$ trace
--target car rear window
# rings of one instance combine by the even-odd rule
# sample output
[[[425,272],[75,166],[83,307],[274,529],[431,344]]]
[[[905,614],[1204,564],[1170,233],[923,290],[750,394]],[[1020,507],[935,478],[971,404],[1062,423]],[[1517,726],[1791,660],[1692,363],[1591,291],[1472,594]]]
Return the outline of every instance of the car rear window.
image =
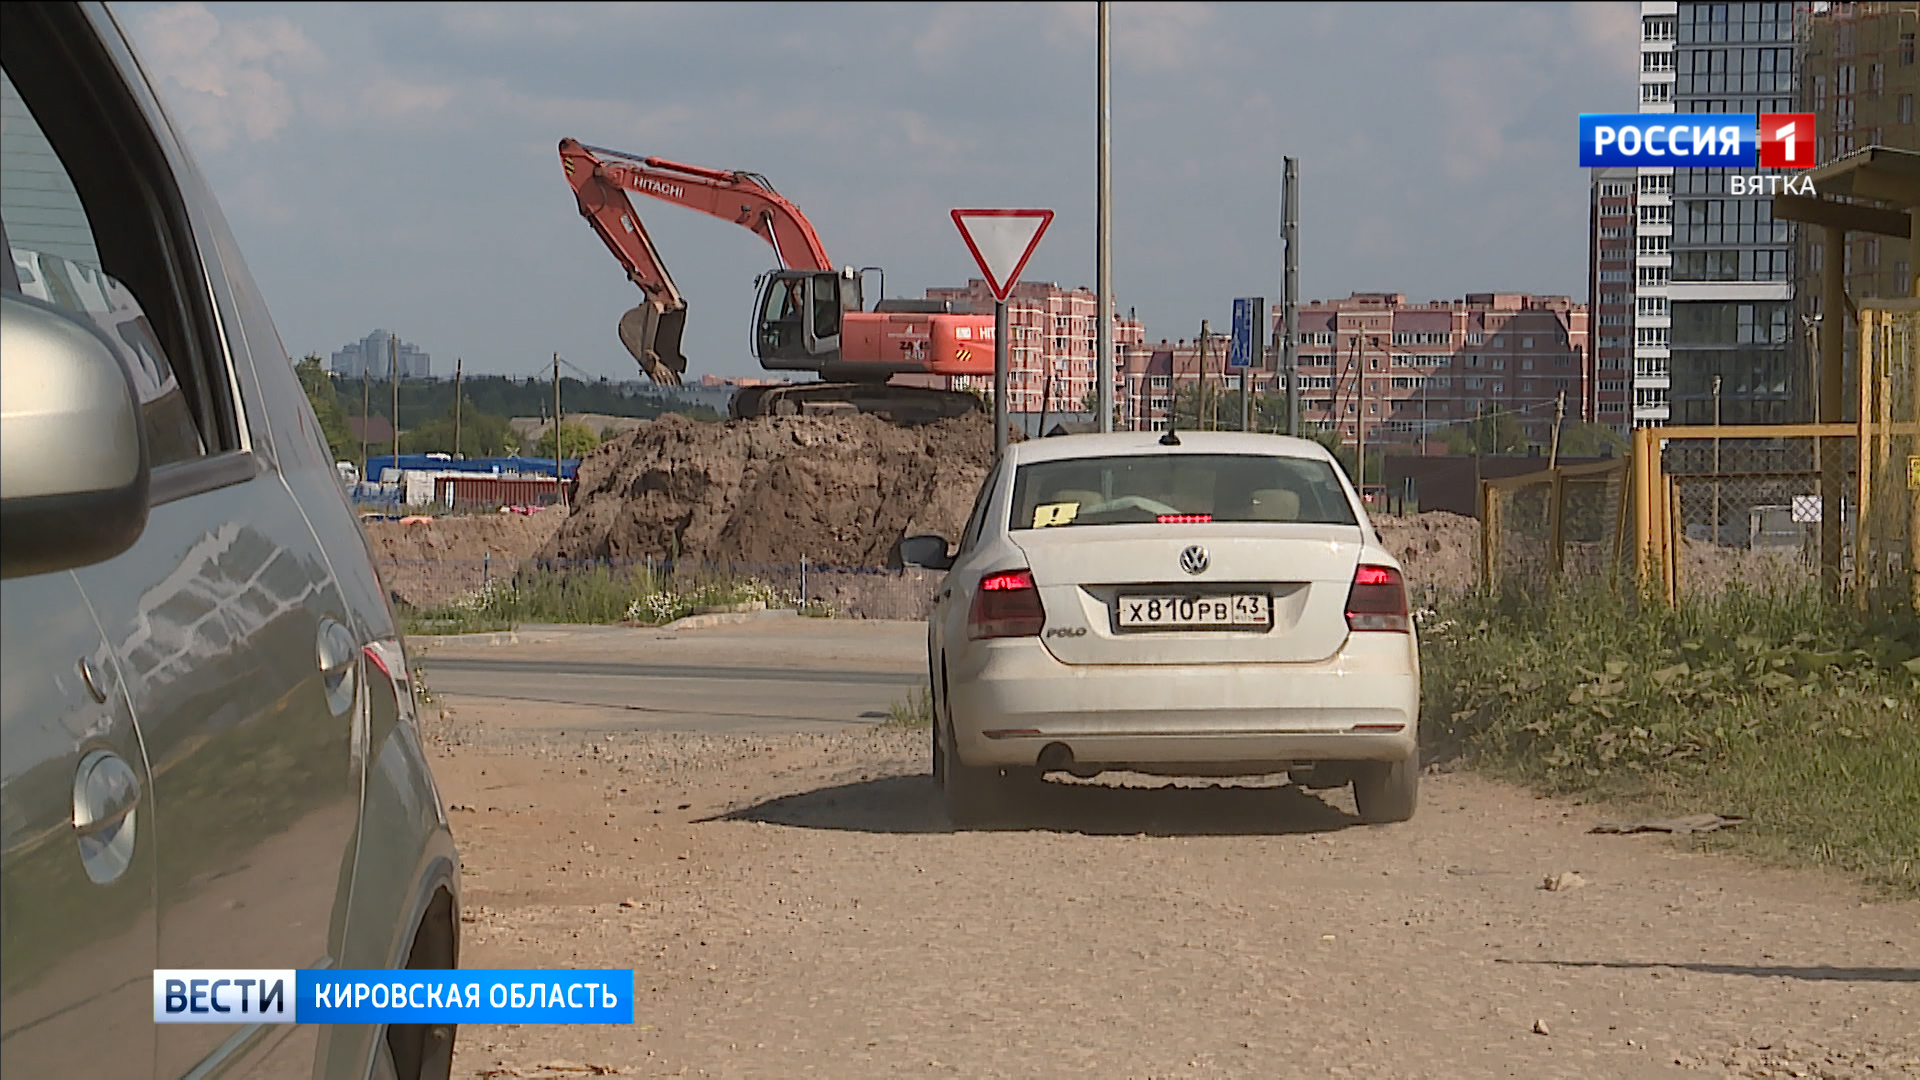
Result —
[[[1164,454],[1057,460],[1021,465],[1014,481],[1012,530],[1077,526],[1170,523],[1243,523],[1262,522],[1352,525],[1358,524],[1332,464],[1323,460],[1261,455]]]

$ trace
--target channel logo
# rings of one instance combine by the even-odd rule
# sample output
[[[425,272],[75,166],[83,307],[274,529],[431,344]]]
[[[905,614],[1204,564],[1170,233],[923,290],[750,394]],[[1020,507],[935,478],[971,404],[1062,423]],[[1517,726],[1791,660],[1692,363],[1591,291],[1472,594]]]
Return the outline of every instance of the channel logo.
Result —
[[[1801,169],[1815,166],[1813,114],[1581,114],[1580,119],[1580,163],[1582,167],[1756,168]]]
[[[155,969],[153,980],[155,1023],[296,1023],[296,970],[221,969],[217,970]]]
[[[391,1024],[395,1023],[630,1024],[634,1014],[634,971],[629,970],[330,970],[155,969],[153,977],[154,1022],[158,1024]]]

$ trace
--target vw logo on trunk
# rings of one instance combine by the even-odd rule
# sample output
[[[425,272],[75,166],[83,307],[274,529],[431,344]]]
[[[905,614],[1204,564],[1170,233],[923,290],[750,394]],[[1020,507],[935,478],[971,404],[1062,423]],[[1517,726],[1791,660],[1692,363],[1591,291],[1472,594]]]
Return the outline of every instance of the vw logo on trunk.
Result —
[[[1197,575],[1206,571],[1210,564],[1210,558],[1206,549],[1198,544],[1189,546],[1180,552],[1178,561],[1181,569],[1192,575]]]

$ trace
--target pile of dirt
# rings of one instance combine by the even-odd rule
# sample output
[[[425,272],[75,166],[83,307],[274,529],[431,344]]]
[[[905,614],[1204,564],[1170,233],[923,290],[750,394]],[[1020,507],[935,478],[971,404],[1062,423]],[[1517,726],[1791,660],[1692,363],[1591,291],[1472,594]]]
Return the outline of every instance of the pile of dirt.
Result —
[[[564,508],[550,507],[531,514],[509,513],[480,514],[407,521],[365,521],[364,528],[373,548],[383,582],[394,597],[419,609],[436,606],[482,585],[486,577],[511,577],[518,565],[548,544],[567,518]]]
[[[700,423],[670,414],[607,443],[581,461],[574,512],[540,554],[542,558],[636,560],[648,558],[743,566],[793,566],[804,557],[815,566],[874,568],[885,566],[898,540],[921,532],[957,538],[992,457],[991,421],[979,415],[914,428],[896,426],[874,415],[766,418],[722,424]]]
[[[1429,511],[1412,516],[1374,516],[1373,524],[1383,544],[1402,564],[1411,593],[1417,598],[1429,590],[1440,593],[1463,593],[1477,584],[1480,535],[1480,525],[1477,519],[1442,511]]]

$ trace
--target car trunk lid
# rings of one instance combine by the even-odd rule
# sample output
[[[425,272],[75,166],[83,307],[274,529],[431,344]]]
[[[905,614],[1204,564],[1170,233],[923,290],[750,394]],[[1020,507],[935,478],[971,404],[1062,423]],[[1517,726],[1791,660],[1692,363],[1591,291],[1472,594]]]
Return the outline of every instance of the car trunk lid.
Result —
[[[1027,556],[1047,614],[1041,640],[1052,655],[1067,664],[1187,664],[1221,662],[1303,662],[1323,660],[1336,653],[1349,634],[1344,605],[1365,540],[1358,526],[1251,523],[1198,525],[1176,530],[1163,525],[1076,527],[1016,531],[1011,538]],[[1227,597],[1237,594],[1271,597],[1270,627],[1123,629],[1116,605],[1125,597]],[[1197,574],[1183,567],[1183,553],[1196,546],[1205,552],[1204,567]]]

